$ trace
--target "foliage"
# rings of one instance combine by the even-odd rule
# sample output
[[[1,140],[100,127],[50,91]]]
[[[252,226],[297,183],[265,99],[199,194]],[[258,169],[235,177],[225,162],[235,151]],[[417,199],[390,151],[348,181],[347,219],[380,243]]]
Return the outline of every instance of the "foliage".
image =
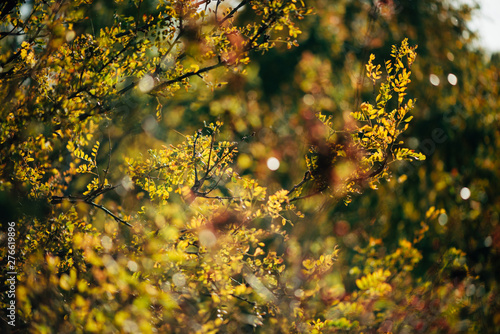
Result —
[[[469,14],[466,7],[456,10],[429,0],[431,10],[416,4],[398,7],[393,1],[351,2],[284,0],[254,1],[104,1],[13,1],[1,7],[0,91],[5,98],[1,107],[0,162],[3,223],[16,222],[18,332],[182,332],[310,332],[477,332],[497,323],[494,298],[499,288],[490,276],[495,252],[482,261],[470,257],[477,251],[465,242],[438,242],[444,237],[459,239],[446,224],[480,220],[484,213],[494,220],[499,197],[487,184],[488,177],[499,178],[494,153],[500,143],[494,110],[498,98],[497,67],[474,57],[480,75],[464,71],[464,93],[444,92],[434,106],[431,98],[406,98],[410,95],[432,96],[421,82],[425,68],[439,65],[429,54],[442,47],[424,36],[419,22],[408,23],[409,29],[397,22],[396,10],[404,17],[433,18],[445,25],[455,14],[461,19]],[[488,139],[471,152],[488,176],[469,177],[474,199],[465,213],[455,202],[458,195],[452,186],[468,173],[453,171],[453,157],[440,157],[434,148],[453,135],[444,122],[473,133],[480,127]],[[430,134],[417,131],[431,107],[441,110],[458,101],[466,112],[451,115]],[[458,59],[464,40],[461,20],[456,25],[461,37],[449,53]],[[268,157],[280,159],[279,171],[272,175],[266,165]],[[433,151],[423,144],[425,135],[432,136]],[[481,226],[489,236],[493,228],[484,219]],[[419,42],[419,59],[416,50],[404,36]],[[5,310],[8,301],[4,293],[0,302]],[[348,72],[361,67],[357,78]],[[479,199],[482,192],[493,204]],[[476,122],[467,126],[460,117]],[[485,268],[479,276],[478,264],[483,263]]]

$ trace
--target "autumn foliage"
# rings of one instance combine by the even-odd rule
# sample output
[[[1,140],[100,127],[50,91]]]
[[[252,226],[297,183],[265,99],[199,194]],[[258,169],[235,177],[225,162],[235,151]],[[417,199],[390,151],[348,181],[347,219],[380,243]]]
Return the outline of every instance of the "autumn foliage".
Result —
[[[484,325],[478,318],[499,322],[488,308],[483,318],[464,315],[464,308],[478,310],[483,295],[474,300],[469,287],[481,285],[468,264],[467,253],[455,244],[433,247],[439,260],[431,267],[426,260],[431,236],[448,215],[444,204],[429,202],[404,234],[388,236],[387,229],[371,234],[359,227],[355,234],[346,220],[334,214],[356,209],[356,199],[399,190],[412,174],[406,162],[422,164],[429,153],[406,140],[422,103],[413,96],[414,67],[420,76],[418,38],[402,36],[384,52],[368,52],[370,43],[359,50],[361,71],[352,84],[347,84],[348,72],[332,73],[335,61],[308,52],[309,40],[300,41],[304,30],[321,26],[334,9],[322,1],[283,0],[201,1],[79,1],[6,2],[1,8],[0,63],[1,125],[0,142],[0,186],[4,224],[16,222],[17,326],[1,325],[14,332],[52,333],[111,332],[152,333],[263,333],[380,332],[411,333],[474,332]],[[300,49],[301,57],[292,58],[295,84],[280,86],[275,97],[261,89],[266,57],[283,57]],[[381,19],[391,21],[392,2],[376,1],[364,10],[367,27]],[[278,157],[282,169],[274,177],[265,165],[268,157]],[[409,196],[403,210],[413,213],[415,204]],[[2,295],[0,306],[5,310],[9,301]],[[337,77],[345,84],[332,87]],[[353,226],[369,222],[360,218]],[[339,27],[339,37],[348,32]],[[2,247],[2,260],[8,255]]]

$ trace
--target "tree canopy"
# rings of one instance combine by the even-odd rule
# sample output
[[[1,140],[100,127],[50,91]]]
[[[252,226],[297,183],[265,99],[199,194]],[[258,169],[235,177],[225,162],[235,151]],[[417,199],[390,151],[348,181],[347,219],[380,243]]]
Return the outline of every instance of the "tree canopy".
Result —
[[[500,328],[498,270],[500,195],[495,186],[500,183],[498,55],[487,55],[474,46],[475,35],[466,25],[474,7],[449,1],[201,0],[151,0],[8,1],[0,6],[0,116],[0,193],[2,256],[2,326],[6,331],[42,333],[119,332],[148,333],[330,333],[485,333]]]

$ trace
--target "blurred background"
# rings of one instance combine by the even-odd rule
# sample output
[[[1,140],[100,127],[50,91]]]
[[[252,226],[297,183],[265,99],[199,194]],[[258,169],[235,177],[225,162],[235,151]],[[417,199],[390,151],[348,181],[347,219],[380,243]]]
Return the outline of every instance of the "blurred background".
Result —
[[[132,93],[128,98],[138,107],[116,122],[117,138],[123,133],[120,146],[130,155],[166,143],[175,143],[183,140],[179,133],[191,134],[205,122],[221,121],[225,123],[220,139],[234,140],[255,132],[255,139],[241,145],[235,167],[242,175],[251,174],[268,187],[270,193],[283,187],[289,189],[301,180],[306,169],[303,157],[309,148],[311,133],[324,130],[311,120],[317,111],[332,116],[334,127],[341,131],[350,119],[349,113],[357,109],[362,101],[374,101],[372,84],[363,78],[365,64],[372,52],[380,64],[389,58],[391,46],[408,37],[410,45],[419,45],[407,97],[417,98],[413,119],[404,139],[406,145],[427,155],[427,160],[392,165],[392,179],[379,185],[377,190],[367,189],[348,205],[327,198],[314,197],[299,204],[306,217],[296,222],[290,233],[309,252],[316,254],[336,243],[342,251],[331,284],[339,284],[347,294],[354,289],[359,273],[352,269],[359,264],[359,250],[374,240],[382,241],[378,254],[390,254],[398,248],[400,239],[414,240],[425,229],[429,229],[417,246],[423,257],[413,272],[414,279],[453,280],[469,300],[458,311],[457,332],[473,320],[492,330],[500,326],[498,278],[500,258],[500,161],[499,64],[497,29],[498,2],[494,1],[386,0],[370,1],[330,0],[310,0],[306,4],[314,8],[315,14],[304,18],[300,25],[302,33],[297,39],[299,46],[291,49],[279,44],[267,54],[252,54],[247,74],[219,72],[227,83],[214,90],[207,88],[201,80],[192,79],[193,90],[198,92],[194,98],[191,92],[181,93],[168,100],[160,100],[163,118],[158,122],[154,116],[158,99]],[[466,268],[452,268],[447,272],[436,272],[451,247],[466,253]],[[92,7],[94,11],[113,10],[106,0]],[[267,164],[270,157],[279,160],[279,168],[271,170]],[[93,27],[81,27],[89,31],[107,23],[94,20]],[[238,19],[244,22],[247,18],[244,10]],[[466,276],[475,278],[460,286]],[[433,215],[431,209],[442,210]],[[408,290],[409,294],[417,294],[416,290]]]
[[[236,168],[243,174],[252,173],[272,190],[289,187],[301,180],[305,167],[302,158],[308,148],[308,133],[319,130],[308,121],[314,113],[320,111],[333,117],[333,123],[340,131],[349,120],[349,113],[358,108],[360,101],[374,101],[372,84],[362,79],[364,64],[372,52],[380,63],[388,59],[391,46],[408,36],[410,45],[419,45],[408,95],[417,99],[414,117],[404,139],[406,144],[426,155],[426,160],[392,166],[393,177],[375,190],[366,190],[347,206],[327,199],[315,198],[300,203],[306,215],[290,232],[304,248],[318,254],[328,244],[338,244],[341,250],[336,269],[338,278],[347,292],[353,291],[358,274],[351,269],[358,264],[359,247],[366,247],[372,238],[382,240],[381,254],[394,252],[400,239],[414,240],[425,224],[429,229],[418,245],[423,257],[413,274],[434,281],[449,279],[457,283],[456,289],[462,289],[469,301],[456,311],[460,320],[454,324],[456,332],[471,330],[469,321],[478,321],[485,332],[497,332],[500,325],[498,278],[500,258],[500,168],[499,155],[500,135],[499,90],[498,1],[473,2],[431,0],[341,1],[316,0],[307,2],[317,13],[303,20],[297,48],[278,47],[265,55],[253,55],[246,76],[228,75],[226,88],[200,94],[195,102],[190,96],[169,102],[163,122],[152,136],[170,142],[178,136],[168,130],[188,131],[184,126],[217,119],[224,121],[227,138],[256,132],[256,139],[241,148]],[[447,272],[437,272],[436,267],[443,262],[448,250],[453,247],[465,251],[467,271],[452,268]],[[266,164],[271,156],[280,161],[277,171],[271,171]],[[429,210],[445,209],[429,221]],[[463,286],[458,284],[468,275],[476,279]]]
[[[417,245],[423,256],[413,273],[415,279],[452,280],[468,301],[456,311],[460,320],[455,325],[457,331],[466,330],[472,319],[494,333],[500,325],[498,278],[500,274],[500,191],[500,171],[499,150],[500,142],[498,24],[498,2],[494,1],[390,0],[379,1],[315,0],[306,3],[314,8],[315,14],[305,18],[299,26],[303,32],[297,39],[299,46],[288,50],[284,44],[263,55],[253,54],[246,75],[226,73],[224,87],[213,91],[204,87],[202,81],[192,80],[193,87],[200,92],[195,99],[188,92],[162,103],[163,120],[157,122],[148,112],[134,113],[136,122],[125,121],[126,132],[135,134],[126,140],[142,144],[173,143],[182,139],[178,133],[191,133],[204,122],[224,121],[222,138],[233,139],[255,132],[255,139],[241,146],[235,167],[242,175],[252,174],[272,192],[283,187],[289,189],[301,180],[306,169],[303,156],[308,151],[310,134],[323,129],[311,120],[317,111],[332,116],[334,127],[341,131],[350,119],[349,113],[357,109],[362,101],[374,101],[373,87],[363,76],[364,65],[372,52],[380,63],[388,59],[392,45],[398,44],[405,38],[418,47],[408,96],[417,99],[414,117],[404,139],[409,147],[426,154],[427,160],[392,165],[392,179],[379,185],[377,190],[366,190],[348,205],[317,196],[299,203],[306,216],[289,232],[304,248],[317,255],[328,245],[338,244],[341,250],[332,284],[339,284],[346,293],[354,290],[360,249],[379,239],[381,243],[378,254],[389,254],[397,249],[401,239],[414,240],[425,230],[425,236]],[[467,254],[461,268],[450,268],[448,272],[436,271],[452,247],[461,250]],[[154,111],[157,101],[134,96],[142,105],[149,104]],[[270,157],[279,160],[279,168],[268,168]],[[460,286],[465,277],[475,277]],[[244,10],[238,19],[246,21]]]
[[[397,252],[402,246],[401,240],[411,240],[422,256],[412,269],[408,289],[400,292],[426,301],[425,308],[410,305],[403,311],[432,323],[429,300],[446,305],[446,295],[454,293],[464,301],[451,311],[457,320],[450,325],[450,332],[499,332],[500,324],[500,255],[500,118],[499,65],[499,2],[494,0],[473,1],[435,0],[307,0],[306,5],[314,8],[314,15],[307,16],[298,24],[302,32],[297,38],[298,46],[288,49],[284,42],[265,54],[252,54],[245,74],[218,69],[210,75],[223,78],[216,89],[211,89],[199,78],[192,78],[190,91],[180,91],[172,98],[154,97],[134,90],[122,97],[117,106],[127,106],[107,126],[110,130],[116,165],[125,156],[139,156],[148,149],[181,142],[184,134],[192,134],[206,123],[220,121],[224,123],[219,140],[237,140],[255,132],[254,138],[240,145],[234,168],[242,175],[251,175],[271,193],[283,188],[290,189],[302,179],[306,168],[304,157],[311,144],[309,139],[326,130],[313,118],[317,111],[332,117],[333,127],[340,131],[351,121],[350,113],[358,109],[362,101],[375,101],[374,89],[370,81],[364,79],[364,66],[372,53],[380,64],[389,59],[392,46],[408,37],[410,45],[418,45],[408,96],[417,100],[410,125],[403,138],[405,145],[426,155],[427,160],[391,164],[391,179],[377,185],[378,189],[366,189],[347,205],[341,200],[318,196],[297,203],[305,218],[294,217],[294,227],[288,227],[291,238],[310,254],[317,255],[337,244],[341,250],[333,274],[325,278],[325,293],[320,298],[347,298],[356,288],[356,281],[372,259]],[[118,9],[112,1],[96,0],[85,15],[92,19],[75,26],[75,33],[93,33],[106,26]],[[439,287],[442,281],[452,282],[450,288],[429,296],[420,294],[419,284],[422,280]],[[464,251],[458,262],[443,266],[455,250]],[[140,9],[145,12],[155,12],[156,1],[145,1]],[[250,19],[245,8],[237,18],[241,23]],[[414,328],[419,322],[409,318],[408,324]],[[115,179],[122,178],[122,170],[116,170]],[[124,205],[140,207],[130,199]],[[133,13],[134,6],[122,11]]]

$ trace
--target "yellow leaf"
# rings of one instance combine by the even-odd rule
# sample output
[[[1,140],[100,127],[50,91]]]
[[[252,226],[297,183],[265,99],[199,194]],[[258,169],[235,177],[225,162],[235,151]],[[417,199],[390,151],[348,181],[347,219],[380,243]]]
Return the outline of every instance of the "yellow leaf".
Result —
[[[212,293],[211,297],[212,297],[213,302],[218,304],[219,303],[221,302],[220,298],[216,293]]]
[[[199,65],[195,64],[192,64],[191,67],[192,68],[194,73],[197,73],[199,70]]]

